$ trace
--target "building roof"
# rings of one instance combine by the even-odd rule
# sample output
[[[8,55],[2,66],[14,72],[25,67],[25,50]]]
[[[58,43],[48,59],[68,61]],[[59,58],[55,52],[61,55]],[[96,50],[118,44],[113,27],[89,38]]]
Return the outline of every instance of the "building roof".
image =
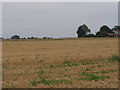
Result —
[[[107,33],[108,36],[115,36],[115,34],[113,33]]]

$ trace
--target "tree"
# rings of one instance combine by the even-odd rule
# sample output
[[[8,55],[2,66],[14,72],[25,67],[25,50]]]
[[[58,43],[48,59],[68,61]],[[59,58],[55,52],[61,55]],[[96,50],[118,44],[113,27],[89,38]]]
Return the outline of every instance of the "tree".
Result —
[[[78,37],[78,38],[83,36],[87,34],[89,31],[90,33],[90,29],[84,24],[80,26],[79,27],[77,31]]]
[[[31,36],[33,37],[29,37],[26,39],[38,39],[38,37],[35,37]]]
[[[104,25],[101,27],[100,26],[100,31],[99,31],[95,34],[98,36],[102,36],[103,37],[107,36],[107,33],[114,33],[108,26]]]
[[[43,37],[43,39],[53,39],[53,37]]]
[[[107,33],[98,31],[96,34],[98,36],[102,37],[106,37],[107,35]]]
[[[113,33],[113,32],[108,26],[104,25],[100,28],[100,32],[105,33]]]
[[[25,36],[24,38],[20,38],[22,39],[26,39]]]
[[[16,35],[15,35],[10,38],[12,39],[20,39],[20,36]]]
[[[114,26],[114,28],[110,29],[114,32],[118,30],[120,30],[120,26]]]

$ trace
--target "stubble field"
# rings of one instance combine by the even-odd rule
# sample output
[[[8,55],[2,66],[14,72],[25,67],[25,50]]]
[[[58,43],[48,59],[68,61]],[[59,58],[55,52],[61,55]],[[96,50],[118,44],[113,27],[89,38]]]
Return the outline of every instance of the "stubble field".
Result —
[[[114,59],[118,59],[116,55],[118,54],[118,39],[116,38],[83,38],[77,39],[70,39],[42,40],[37,39],[33,40],[3,40],[2,43],[2,70],[3,68],[2,76],[3,80],[2,82],[3,88],[117,88],[118,86],[118,62]]]

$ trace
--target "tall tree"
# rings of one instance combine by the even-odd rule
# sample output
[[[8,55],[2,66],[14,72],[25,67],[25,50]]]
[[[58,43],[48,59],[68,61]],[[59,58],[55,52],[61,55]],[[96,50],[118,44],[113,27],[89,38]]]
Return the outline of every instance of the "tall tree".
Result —
[[[78,38],[83,36],[89,32],[90,32],[90,29],[84,24],[80,26],[79,27],[77,31],[78,37]]]
[[[96,35],[101,36],[107,36],[107,33],[114,33],[108,26],[104,25],[100,27],[100,31],[97,32]]]
[[[113,33],[113,32],[108,26],[104,25],[100,28],[100,32],[105,33]]]

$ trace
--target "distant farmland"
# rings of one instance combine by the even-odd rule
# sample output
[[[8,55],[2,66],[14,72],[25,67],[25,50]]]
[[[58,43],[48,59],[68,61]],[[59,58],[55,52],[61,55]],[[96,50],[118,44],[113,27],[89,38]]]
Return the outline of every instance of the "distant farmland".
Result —
[[[3,88],[56,88],[117,88],[118,86],[118,64],[117,60],[120,60],[117,56],[118,52],[118,39],[116,38],[78,38],[74,39],[63,39],[53,40],[55,39],[41,40],[38,39],[34,40],[3,40],[2,48],[3,56],[3,84]]]

